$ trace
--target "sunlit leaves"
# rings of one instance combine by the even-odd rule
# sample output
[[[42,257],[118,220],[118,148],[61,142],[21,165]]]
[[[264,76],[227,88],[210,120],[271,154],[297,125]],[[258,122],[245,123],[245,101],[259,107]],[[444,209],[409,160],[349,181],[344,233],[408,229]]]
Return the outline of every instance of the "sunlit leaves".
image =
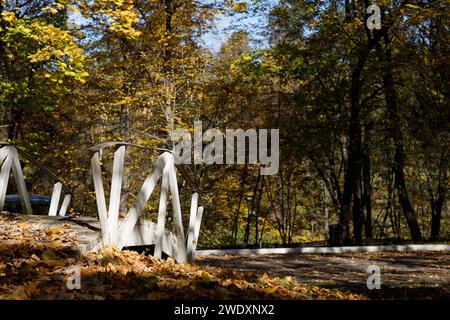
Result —
[[[141,34],[135,27],[135,25],[138,21],[138,13],[132,1],[130,0],[101,0],[93,3],[82,3],[83,12],[91,18],[94,24],[99,24],[105,27],[110,31],[119,36],[122,36],[129,39],[135,39]]]
[[[237,13],[243,12],[247,10],[247,3],[245,2],[237,2],[232,5],[232,11],[233,11]]]
[[[340,298],[353,299],[363,297],[336,290],[329,290],[311,286],[306,286],[289,277],[281,279],[262,274],[237,272],[231,269],[215,268],[176,263],[170,258],[165,261],[131,251],[119,251],[113,248],[86,253],[80,257],[77,256],[73,232],[67,224],[58,227],[46,228],[39,224],[26,222],[21,216],[4,214],[0,218],[3,227],[0,231],[0,297],[4,299],[110,299],[241,299],[245,298],[274,299]],[[74,265],[80,267],[81,284],[82,290],[69,290],[66,285],[66,281]]]
[[[51,95],[55,97],[64,90],[64,85],[79,83],[83,83],[88,75],[85,69],[86,58],[83,51],[76,42],[75,38],[66,31],[43,19],[29,17],[19,18],[12,12],[3,12],[1,18],[7,27],[0,36],[7,49],[6,57],[9,61],[9,70],[14,74],[8,74],[3,77],[2,86],[8,90],[2,92],[4,101],[11,101],[13,108],[21,108],[17,101],[31,99],[31,95],[36,94],[42,90],[35,102],[41,101],[43,110],[47,105],[45,97]],[[54,4],[53,8],[63,8],[62,4]],[[30,82],[35,85],[30,90]]]

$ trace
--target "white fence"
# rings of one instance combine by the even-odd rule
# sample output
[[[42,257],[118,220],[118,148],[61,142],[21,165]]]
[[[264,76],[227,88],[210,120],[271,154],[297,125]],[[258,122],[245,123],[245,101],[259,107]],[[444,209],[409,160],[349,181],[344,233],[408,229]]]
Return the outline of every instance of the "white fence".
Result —
[[[132,206],[128,211],[124,219],[119,221],[119,214],[126,147],[135,145],[123,143],[108,143],[91,149],[94,153],[91,159],[91,164],[101,229],[103,246],[117,246],[120,250],[124,247],[148,245],[155,245],[154,256],[160,259],[163,252],[172,257],[178,262],[190,262],[194,259],[204,207],[199,206],[199,196],[197,192],[192,193],[189,224],[187,231],[187,240],[184,229],[174,158],[171,153],[165,152],[159,156],[150,175],[145,180]],[[109,146],[118,146],[117,150],[115,151],[110,192],[109,204],[107,207],[102,177],[100,158],[100,150]],[[144,209],[160,179],[161,179],[161,190],[159,200],[159,207],[157,223],[151,222],[142,218]],[[174,232],[167,230],[165,224],[167,213],[167,205],[170,192],[173,211]]]
[[[8,143],[2,142],[0,145],[0,163],[1,167],[0,176],[0,211],[2,211],[4,207],[7,189],[11,172],[12,171],[23,209],[27,214],[32,215],[33,211],[31,206],[29,194],[27,190],[22,169],[19,158],[18,152],[16,148]],[[48,213],[49,216],[65,216],[71,200],[71,194],[66,194],[60,208],[59,205],[63,187],[62,183],[58,181],[54,186],[50,205]]]

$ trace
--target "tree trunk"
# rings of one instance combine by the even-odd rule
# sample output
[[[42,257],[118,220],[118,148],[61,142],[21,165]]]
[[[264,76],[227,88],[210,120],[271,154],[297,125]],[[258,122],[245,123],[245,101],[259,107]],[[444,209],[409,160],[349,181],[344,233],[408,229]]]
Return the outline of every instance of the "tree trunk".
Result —
[[[365,235],[367,239],[372,239],[372,217],[371,213],[372,209],[371,204],[372,191],[371,182],[371,166],[369,148],[368,137],[369,133],[366,128],[364,143],[362,167],[363,173],[363,191],[364,189],[363,196],[363,216],[365,231]]]
[[[256,195],[261,176],[260,171],[258,171],[258,174],[255,186],[254,187],[252,196],[251,203],[249,206],[249,210],[247,216],[247,222],[244,237],[244,244],[248,246],[250,235],[250,226],[252,221],[253,215],[253,213],[255,209],[255,205]]]
[[[441,161],[439,176],[439,180],[437,192],[435,196],[431,195],[431,211],[432,215],[431,220],[431,227],[430,238],[434,241],[439,239],[440,235],[441,220],[442,214],[442,209],[446,199],[446,190],[447,186],[446,186],[448,178],[447,173],[445,168],[443,168],[443,164],[446,160],[444,157]]]
[[[322,181],[323,197],[323,211],[324,223],[324,227],[325,237],[327,237],[329,233],[329,214],[328,209],[329,197],[330,197],[329,193],[327,189],[324,181]]]
[[[432,199],[431,202],[432,219],[431,220],[431,237],[430,235],[431,240],[435,241],[439,239],[440,233],[442,206],[443,208],[444,198],[440,195],[438,195],[436,199]]]
[[[348,223],[351,213],[351,203],[353,195],[353,211],[352,209],[354,228],[354,235],[357,242],[361,242],[361,237],[360,233],[361,229],[361,194],[360,190],[361,174],[361,152],[362,148],[360,115],[361,109],[360,99],[361,83],[361,76],[367,57],[367,52],[363,52],[358,59],[357,63],[352,73],[351,92],[351,101],[350,120],[348,136],[349,136],[348,158],[344,180],[343,203],[342,203],[340,224],[341,224],[345,241],[348,242],[350,238]]]
[[[256,204],[255,217],[255,247],[258,247],[259,229],[259,216],[260,206],[262,195],[264,183],[264,176],[262,176],[261,183],[258,194],[258,199]]]
[[[355,184],[353,196],[354,200],[352,211],[353,219],[353,227],[354,243],[360,245],[362,242],[363,217],[362,206],[362,201],[361,178],[361,173],[357,173],[354,184]]]
[[[236,245],[237,241],[238,228],[239,224],[240,209],[242,204],[242,202],[245,192],[244,193],[245,188],[246,178],[246,174],[247,170],[245,165],[242,171],[241,184],[239,198],[238,206],[236,211],[235,214],[233,225],[233,245]]]
[[[395,185],[397,189],[399,201],[408,224],[413,242],[420,242],[422,237],[419,225],[409,198],[404,171],[406,154],[405,156],[403,137],[400,125],[400,118],[398,109],[396,92],[394,85],[392,65],[392,56],[390,48],[390,41],[389,36],[387,33],[384,37],[385,46],[384,59],[385,67],[383,77],[383,82],[385,90],[385,96],[387,111],[387,116],[389,123],[389,131],[395,147],[393,170],[395,177]]]

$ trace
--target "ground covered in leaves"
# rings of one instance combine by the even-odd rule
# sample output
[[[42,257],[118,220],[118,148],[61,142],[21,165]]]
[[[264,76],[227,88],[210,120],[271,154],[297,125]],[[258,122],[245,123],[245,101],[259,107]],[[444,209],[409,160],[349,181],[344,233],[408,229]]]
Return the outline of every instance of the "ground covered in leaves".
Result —
[[[273,277],[281,277],[290,276],[302,283],[306,283],[323,288],[332,288],[351,292],[362,295],[370,299],[450,299],[450,252],[379,252],[373,253],[319,254],[303,254],[275,255],[216,256],[198,257],[197,264],[249,272],[266,273]],[[368,267],[373,265],[380,267],[381,290],[368,290],[367,285],[367,280],[369,276],[367,272]]]
[[[67,223],[51,227],[36,223],[29,224],[25,216],[3,213],[0,216],[0,299],[179,299],[365,299],[364,295],[357,294],[344,290],[333,289],[302,283],[290,275],[275,277],[252,271],[237,271],[232,268],[221,268],[206,266],[179,264],[170,259],[160,260],[132,251],[124,251],[106,250],[97,252],[79,253],[75,233],[71,231]],[[68,284],[76,284],[75,277],[78,269],[80,276],[80,289],[69,289]]]

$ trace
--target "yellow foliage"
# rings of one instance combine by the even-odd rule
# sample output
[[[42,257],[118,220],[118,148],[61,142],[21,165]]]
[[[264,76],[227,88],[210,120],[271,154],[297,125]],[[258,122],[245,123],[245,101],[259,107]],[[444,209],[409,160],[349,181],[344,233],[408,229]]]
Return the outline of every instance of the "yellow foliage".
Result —
[[[10,23],[15,23],[19,20],[16,17],[14,12],[2,12],[1,14],[2,20],[3,20]]]

